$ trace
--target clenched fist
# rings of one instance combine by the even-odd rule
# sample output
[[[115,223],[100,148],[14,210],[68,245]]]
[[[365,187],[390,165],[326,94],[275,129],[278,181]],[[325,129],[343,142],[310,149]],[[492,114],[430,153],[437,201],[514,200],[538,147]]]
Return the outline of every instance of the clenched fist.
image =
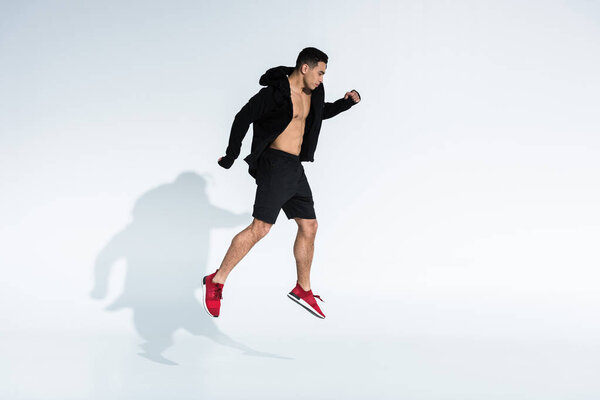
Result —
[[[356,103],[360,102],[360,99],[361,101],[360,95],[357,91],[353,89],[345,94],[344,99],[346,99],[349,97]]]

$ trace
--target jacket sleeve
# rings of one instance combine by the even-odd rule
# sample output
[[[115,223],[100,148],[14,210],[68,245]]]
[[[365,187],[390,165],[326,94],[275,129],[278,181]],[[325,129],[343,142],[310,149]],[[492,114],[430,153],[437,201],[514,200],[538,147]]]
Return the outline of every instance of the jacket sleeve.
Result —
[[[356,104],[349,96],[347,99],[342,98],[332,103],[328,102],[324,102],[323,113],[323,119],[331,118],[335,116],[340,113],[349,109]],[[354,90],[358,95],[360,100],[360,94],[358,94],[358,91]]]
[[[240,154],[242,142],[249,128],[250,124],[260,119],[266,113],[269,93],[269,87],[265,87],[249,99],[248,101],[235,116],[230,132],[228,146],[226,150],[226,154],[218,163],[224,168],[229,169]]]

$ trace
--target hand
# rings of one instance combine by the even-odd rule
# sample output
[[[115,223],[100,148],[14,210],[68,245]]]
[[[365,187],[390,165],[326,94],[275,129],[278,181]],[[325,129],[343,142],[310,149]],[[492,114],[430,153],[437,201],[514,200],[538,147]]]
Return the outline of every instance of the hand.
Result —
[[[218,161],[217,161],[220,166],[226,169],[229,169],[232,165],[234,160],[229,157],[225,156],[221,156],[223,157],[219,157]]]
[[[344,99],[348,99],[346,98],[351,97],[355,104],[359,102],[360,102],[360,96],[356,90],[352,90],[348,92],[347,91],[344,97]]]

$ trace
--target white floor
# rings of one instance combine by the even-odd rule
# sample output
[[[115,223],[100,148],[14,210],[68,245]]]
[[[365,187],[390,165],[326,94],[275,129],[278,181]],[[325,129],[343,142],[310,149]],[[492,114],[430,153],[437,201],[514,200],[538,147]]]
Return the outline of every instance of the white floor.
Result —
[[[360,310],[361,315],[339,317],[336,307],[330,307],[328,319],[318,320],[294,305],[282,302],[282,306],[295,321],[283,320],[281,327],[274,321],[271,335],[258,327],[236,328],[218,345],[216,333],[195,336],[180,328],[173,335],[173,342],[160,354],[142,348],[143,341],[133,330],[129,335],[56,333],[3,334],[0,343],[0,399],[11,399],[285,399],[591,399],[600,399],[600,385],[596,379],[600,370],[600,345],[580,327],[580,335],[567,333],[577,329],[575,321],[563,321],[563,330],[552,329],[552,322],[523,321],[523,339],[518,338],[520,316],[472,315],[472,324],[454,325],[455,334],[445,333],[402,334],[418,330],[431,331],[436,324],[443,326],[446,317],[456,320],[468,316],[467,310],[434,310],[423,304],[402,315],[402,307],[393,307],[387,321],[383,317],[371,318]],[[491,329],[504,323],[513,324],[509,331],[481,334],[483,326]],[[126,310],[118,314],[105,313],[108,318],[130,318]],[[536,338],[534,326],[551,329]],[[416,314],[430,321],[419,325]],[[402,318],[406,319],[405,328],[398,322]]]

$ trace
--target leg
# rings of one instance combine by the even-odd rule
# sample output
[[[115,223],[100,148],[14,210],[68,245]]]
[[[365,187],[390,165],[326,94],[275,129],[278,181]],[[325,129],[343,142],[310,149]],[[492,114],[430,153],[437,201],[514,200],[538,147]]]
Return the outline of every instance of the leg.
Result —
[[[294,245],[294,255],[296,262],[298,282],[303,290],[310,291],[310,272],[314,251],[314,243],[318,225],[316,219],[305,219],[296,217],[295,219],[298,225],[298,230],[296,239]]]
[[[322,301],[319,295],[314,295],[310,287],[310,271],[314,250],[314,241],[317,229],[317,222],[316,218],[305,218],[293,217],[298,224],[298,234],[294,246],[294,255],[296,259],[298,279],[298,283],[288,295],[290,299],[301,306],[315,316],[322,319],[326,317],[316,302],[316,297]]]
[[[214,277],[212,282],[224,284],[230,272],[258,241],[264,237],[270,230],[273,224],[254,218],[253,222],[249,226],[239,233],[233,238],[230,246],[224,258],[218,271]]]

